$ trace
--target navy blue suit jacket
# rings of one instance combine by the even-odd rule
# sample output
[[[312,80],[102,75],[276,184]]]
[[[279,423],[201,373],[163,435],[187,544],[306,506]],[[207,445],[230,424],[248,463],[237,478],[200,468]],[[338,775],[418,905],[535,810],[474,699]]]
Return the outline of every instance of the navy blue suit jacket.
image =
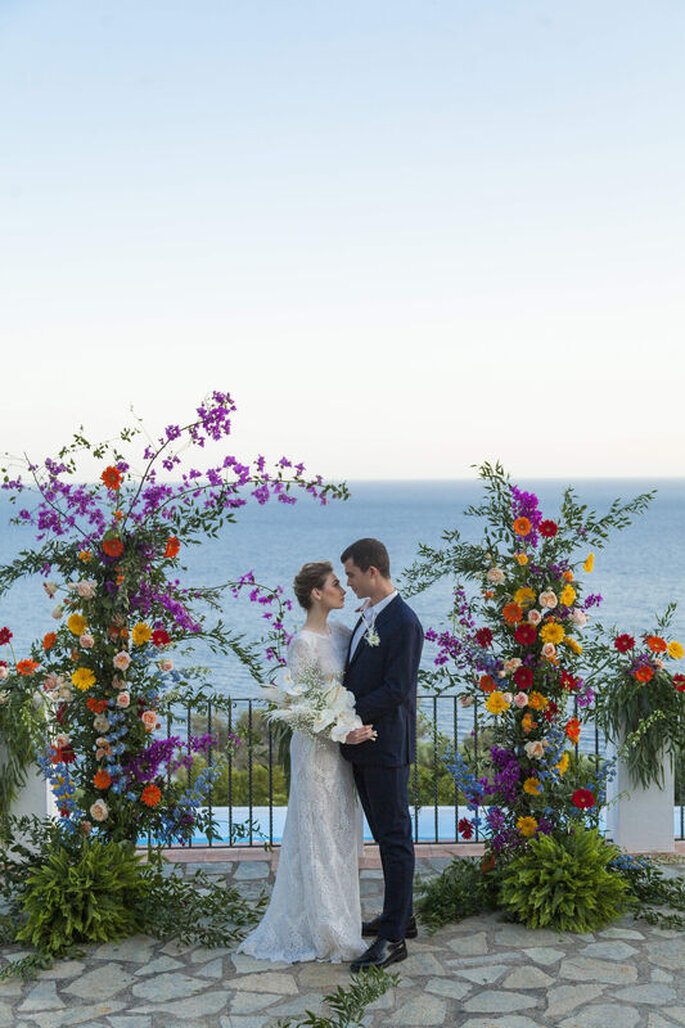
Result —
[[[396,767],[414,763],[416,752],[416,702],[417,676],[423,643],[424,633],[416,614],[398,594],[377,616],[374,626],[381,642],[372,647],[363,635],[351,659],[349,653],[343,683],[355,696],[356,711],[364,723],[373,725],[378,734],[377,740],[351,746],[343,744],[341,748],[345,758],[359,765]]]

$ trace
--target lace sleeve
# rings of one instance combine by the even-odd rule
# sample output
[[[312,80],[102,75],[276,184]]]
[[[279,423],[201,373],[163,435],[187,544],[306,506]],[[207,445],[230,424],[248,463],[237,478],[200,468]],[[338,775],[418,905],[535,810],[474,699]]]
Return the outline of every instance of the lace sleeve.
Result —
[[[314,654],[312,646],[307,636],[300,634],[293,639],[290,644],[287,651],[287,665],[293,679],[297,681],[298,676],[303,669],[311,666],[314,660]]]

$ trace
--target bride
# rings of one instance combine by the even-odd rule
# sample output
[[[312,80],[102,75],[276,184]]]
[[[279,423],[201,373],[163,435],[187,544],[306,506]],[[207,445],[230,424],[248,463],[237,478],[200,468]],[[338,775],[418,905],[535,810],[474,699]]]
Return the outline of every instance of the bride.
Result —
[[[274,891],[263,919],[239,946],[238,951],[263,959],[287,962],[318,960],[337,962],[352,960],[367,948],[361,937],[361,914],[358,869],[359,812],[350,764],[342,758],[338,744],[321,735],[314,738],[294,730],[291,741],[291,786]],[[350,636],[348,628],[327,618],[331,610],[343,608],[345,593],[329,561],[306,563],[294,579],[295,598],[307,612],[306,623],[290,644],[286,661],[295,682],[300,669],[314,665],[325,675],[343,673]],[[373,736],[371,724],[352,730],[345,740],[347,744],[360,744]]]

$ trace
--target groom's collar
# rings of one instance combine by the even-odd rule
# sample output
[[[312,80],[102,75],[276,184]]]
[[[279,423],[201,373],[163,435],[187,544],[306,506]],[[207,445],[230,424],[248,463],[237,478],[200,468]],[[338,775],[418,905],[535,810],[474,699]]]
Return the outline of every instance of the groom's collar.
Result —
[[[370,605],[364,609],[364,616],[371,616],[375,619],[398,595],[397,590],[392,590],[394,591],[375,604]]]

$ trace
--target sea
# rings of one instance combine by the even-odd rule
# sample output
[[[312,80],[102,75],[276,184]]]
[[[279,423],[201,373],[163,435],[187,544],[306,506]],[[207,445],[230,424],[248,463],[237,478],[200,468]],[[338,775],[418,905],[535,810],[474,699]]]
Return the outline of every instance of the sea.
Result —
[[[183,586],[214,586],[238,579],[250,570],[263,585],[282,585],[287,596],[292,597],[292,578],[305,561],[330,559],[344,582],[339,556],[348,543],[365,535],[383,539],[391,558],[391,574],[402,593],[405,569],[417,558],[420,543],[439,548],[443,531],[457,528],[465,541],[477,541],[483,525],[463,511],[483,498],[482,482],[475,480],[349,482],[350,499],[323,505],[304,496],[294,505],[250,503],[238,511],[238,521],[181,553],[184,568],[177,574]],[[655,627],[655,618],[672,602],[679,603],[668,637],[685,641],[685,479],[593,479],[569,481],[543,480],[518,483],[538,496],[545,517],[556,518],[564,489],[571,484],[581,502],[602,515],[616,498],[626,501],[639,494],[656,491],[648,510],[624,530],[613,533],[604,549],[595,549],[594,571],[582,577],[586,592],[600,593],[604,600],[595,615],[605,626],[636,635]],[[0,598],[0,626],[10,627],[17,659],[27,655],[31,643],[55,627],[50,613],[55,604],[46,597],[38,575],[21,580]],[[233,656],[216,656],[201,642],[195,645],[191,660],[207,668],[206,682],[217,692],[243,699],[259,697],[260,685]],[[264,608],[248,601],[247,594],[236,600],[227,589],[219,612],[208,609],[204,618],[209,626],[220,616],[227,628],[257,645],[265,631]],[[408,598],[426,629],[444,626],[455,582],[445,577],[425,591]],[[33,543],[32,528],[9,523],[14,510],[6,495],[0,494],[0,565],[8,564]],[[357,618],[358,599],[348,590],[344,610],[333,615],[352,628]],[[303,613],[295,603],[285,625],[291,633],[303,624]],[[432,644],[425,644],[423,663],[428,669],[436,656]]]

